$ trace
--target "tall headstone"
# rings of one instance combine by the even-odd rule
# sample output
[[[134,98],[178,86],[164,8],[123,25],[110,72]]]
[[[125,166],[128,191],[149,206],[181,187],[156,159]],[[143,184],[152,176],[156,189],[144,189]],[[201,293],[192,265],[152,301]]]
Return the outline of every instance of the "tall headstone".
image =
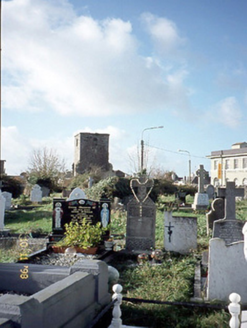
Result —
[[[181,216],[173,217],[171,212],[165,212],[164,223],[164,246],[166,251],[172,251],[177,252],[181,254],[185,254],[189,253],[193,249],[197,248],[197,217],[179,217]]]
[[[6,201],[5,206],[5,210],[9,210],[11,208],[12,194],[12,193],[4,191],[3,193],[2,191],[2,196],[4,197]]]
[[[223,219],[225,214],[224,211],[224,199],[220,198],[215,198],[211,204],[211,210],[206,214],[207,224],[207,233],[209,236],[210,230],[211,229],[212,231],[214,221],[218,220]]]
[[[37,184],[35,184],[32,189],[31,192],[30,198],[31,202],[37,203],[41,203],[42,201],[42,191],[41,187]]]
[[[149,196],[154,184],[153,180],[149,179],[144,176],[143,177],[132,179],[130,185],[133,194],[132,198],[127,205],[127,216],[126,239],[126,249],[130,251],[145,251],[155,247],[155,228],[156,212],[156,208],[155,204]]]
[[[208,281],[207,292],[207,298],[211,300],[216,298],[223,301],[227,301],[229,294],[233,291],[243,295],[243,302],[247,302],[247,264],[244,258],[244,237],[242,232],[244,221],[237,220],[235,212],[236,208],[235,201],[235,197],[244,197],[244,188],[235,188],[235,182],[227,182],[226,188],[218,188],[218,196],[221,196],[225,198],[225,212],[224,219],[218,220],[214,222],[213,231],[213,237],[210,241],[209,246]]]
[[[225,215],[223,219],[215,221],[213,225],[213,238],[220,238],[224,240],[227,245],[238,241],[243,240],[242,227],[243,229],[244,221],[236,219],[235,213],[236,209],[235,200],[236,197],[244,197],[244,188],[235,188],[235,182],[227,182],[226,188],[218,188],[218,195],[219,197],[223,196],[225,199]]]
[[[198,191],[195,195],[194,200],[194,204],[193,202],[192,207],[194,210],[201,209],[205,209],[207,208],[209,204],[209,200],[208,195],[204,190],[204,180],[206,176],[207,171],[205,170],[203,165],[200,165],[200,167],[196,172],[196,173],[198,177]]]

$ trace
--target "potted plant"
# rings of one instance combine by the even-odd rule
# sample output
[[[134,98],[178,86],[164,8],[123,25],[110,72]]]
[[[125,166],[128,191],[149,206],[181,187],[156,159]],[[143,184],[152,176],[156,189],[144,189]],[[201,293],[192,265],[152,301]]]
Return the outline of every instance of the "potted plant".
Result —
[[[100,221],[96,225],[92,225],[91,222],[87,222],[85,218],[79,222],[75,222],[71,221],[69,224],[65,224],[65,234],[64,238],[53,246],[52,247],[54,252],[64,252],[67,247],[73,247],[78,251],[76,252],[95,254],[97,250],[98,246],[102,239],[102,235],[106,229],[102,227]]]

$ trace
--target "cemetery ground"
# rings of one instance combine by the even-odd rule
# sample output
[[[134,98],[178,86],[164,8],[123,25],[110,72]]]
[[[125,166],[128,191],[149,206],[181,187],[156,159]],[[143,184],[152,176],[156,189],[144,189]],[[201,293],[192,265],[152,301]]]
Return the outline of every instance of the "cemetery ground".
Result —
[[[119,282],[123,287],[123,296],[129,300],[124,300],[121,307],[123,324],[157,328],[210,328],[214,327],[223,328],[229,327],[230,316],[228,310],[191,306],[185,306],[190,303],[193,296],[193,289],[195,266],[203,251],[208,249],[209,239],[207,235],[205,211],[196,211],[196,212],[180,207],[177,211],[173,211],[173,215],[196,216],[198,224],[198,246],[196,251],[192,251],[189,255],[181,255],[170,252],[164,252],[164,257],[160,265],[152,265],[151,261],[138,266],[136,255],[120,251],[116,251],[113,259],[108,264],[116,268],[120,274]],[[27,204],[26,208],[19,208],[6,212],[5,221],[5,227],[10,229],[13,234],[29,234],[31,239],[33,231],[39,231],[42,236],[46,236],[51,232],[52,220],[52,197],[47,197],[41,204],[34,207]],[[176,199],[172,196],[168,198],[164,197],[157,202],[156,229],[156,249],[163,249],[164,241],[164,201],[172,202]],[[111,233],[120,236],[126,234],[126,211],[116,211],[111,218]],[[18,250],[14,249],[0,250],[0,262],[14,262],[18,260]],[[237,202],[236,213],[238,219],[246,220],[247,214],[247,201]],[[112,317],[112,313],[110,309],[94,328],[105,328],[109,326]],[[141,302],[137,302],[137,299],[183,303],[183,305],[164,305]],[[215,300],[214,304],[221,304],[222,308],[228,305]],[[116,243],[121,245],[121,237],[116,237]],[[14,201],[20,204],[24,199]]]

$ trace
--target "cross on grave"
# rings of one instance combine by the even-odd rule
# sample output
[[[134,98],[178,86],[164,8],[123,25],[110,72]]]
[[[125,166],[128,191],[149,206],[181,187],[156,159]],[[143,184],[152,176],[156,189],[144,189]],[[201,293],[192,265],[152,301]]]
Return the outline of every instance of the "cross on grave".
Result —
[[[171,236],[173,232],[171,228],[175,227],[171,225],[171,222],[169,222],[169,226],[164,226],[168,228],[169,242],[171,242]]]
[[[218,188],[218,197],[224,197],[225,199],[225,214],[224,219],[231,220],[232,220],[236,219],[235,214],[236,209],[235,200],[236,197],[243,197],[244,195],[244,188],[236,188],[235,186],[235,182],[227,182],[226,184],[226,188]]]
[[[196,172],[197,177],[198,175],[198,192],[200,193],[204,193],[204,180],[206,176],[206,172],[208,171],[205,170],[203,165],[200,165],[200,167]]]
[[[132,179],[130,182],[130,187],[134,196],[136,200],[139,204],[140,208],[140,220],[142,220],[142,207],[145,202],[148,198],[152,190],[154,185],[154,181],[147,178],[145,177],[147,176],[143,176],[138,179]],[[137,195],[134,189],[135,188],[137,188]]]

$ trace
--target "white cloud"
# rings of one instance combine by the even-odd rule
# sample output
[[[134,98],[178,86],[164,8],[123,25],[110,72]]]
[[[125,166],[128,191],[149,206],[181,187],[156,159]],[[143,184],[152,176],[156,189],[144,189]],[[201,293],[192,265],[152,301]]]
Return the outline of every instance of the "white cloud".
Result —
[[[29,159],[31,154],[34,149],[43,149],[44,147],[55,150],[57,154],[60,158],[65,160],[67,169],[71,171],[74,157],[74,136],[66,137],[58,139],[52,137],[44,139],[28,138],[23,136],[16,126],[2,127],[2,159],[6,161],[5,168],[8,175],[18,175],[28,169],[29,165]],[[80,132],[99,133],[106,133],[110,134],[109,149],[109,162],[114,163],[113,168],[115,170],[120,169],[127,173],[130,169],[128,154],[124,149],[124,140],[128,137],[128,133],[124,130],[116,128],[112,126],[109,126],[103,129],[92,130],[91,128],[87,127],[82,130],[75,132],[74,135]]]
[[[2,127],[2,143],[1,141],[2,147],[2,159],[6,161],[5,165],[5,169],[7,174],[18,175],[27,169],[27,159],[29,152],[29,146],[26,139],[22,137],[16,126],[11,126],[7,127]]]
[[[162,111],[177,100],[187,98],[187,89],[180,86],[183,84],[175,85],[170,79],[166,79],[167,69],[163,68],[157,60],[143,58],[138,52],[138,41],[135,36],[130,22],[114,18],[98,21],[88,16],[78,16],[71,5],[66,1],[15,0],[3,2],[3,108],[11,110],[31,111],[44,110],[53,110],[62,115],[99,116],[134,113],[149,111],[155,108]],[[183,43],[183,39],[179,37],[175,24],[165,19],[146,14],[144,18],[148,24],[151,35],[157,41],[161,41],[163,49],[170,52]],[[178,107],[183,110],[183,101]]]
[[[215,121],[217,121],[231,128],[234,128],[238,126],[241,120],[242,114],[241,110],[239,106],[238,102],[235,97],[229,97],[224,99],[217,104],[216,104],[214,109],[212,113],[214,122]]]
[[[158,17],[149,13],[143,13],[142,16],[142,20],[145,24],[148,32],[151,36],[158,50],[166,56],[177,52],[178,48],[185,44],[186,41],[185,38],[180,37],[178,29],[174,22],[166,18],[162,17]]]
[[[74,148],[73,150],[74,141],[72,136],[68,138],[58,139],[51,138],[39,140],[40,139],[30,138],[24,137],[22,133],[18,129],[16,126],[11,126],[7,127],[2,127],[2,159],[6,161],[5,165],[6,173],[10,175],[18,175],[22,172],[26,171],[29,166],[29,159],[33,149],[41,149],[45,147],[56,150],[56,152],[61,159],[63,158],[66,161],[67,167],[70,171],[73,160],[73,156]]]

